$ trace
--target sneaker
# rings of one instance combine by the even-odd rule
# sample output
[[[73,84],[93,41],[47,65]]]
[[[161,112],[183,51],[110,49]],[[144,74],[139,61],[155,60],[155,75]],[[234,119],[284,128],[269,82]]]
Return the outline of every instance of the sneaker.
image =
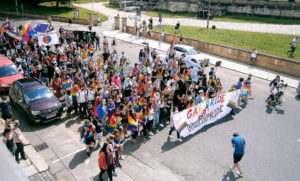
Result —
[[[115,172],[112,173],[113,176],[117,176],[117,173]]]
[[[177,140],[180,142],[182,142],[182,139],[180,138]]]
[[[120,156],[120,160],[124,160],[124,156],[122,156],[124,155]]]
[[[230,171],[233,172],[233,166],[230,166]]]
[[[254,100],[254,97],[252,96],[251,95],[250,99]]]
[[[164,125],[163,124],[159,124],[160,127],[164,127]]]
[[[241,173],[237,170],[236,172],[238,176],[243,177],[243,174]]]
[[[166,124],[169,124],[169,121],[167,121]]]
[[[122,168],[122,166],[119,162],[118,167],[121,168]]]
[[[90,152],[86,152],[88,156],[89,158],[90,156]]]
[[[173,139],[172,135],[167,136],[171,139]]]
[[[239,106],[236,108],[241,110],[242,108]]]
[[[149,135],[151,136],[155,135],[151,132],[149,132]]]

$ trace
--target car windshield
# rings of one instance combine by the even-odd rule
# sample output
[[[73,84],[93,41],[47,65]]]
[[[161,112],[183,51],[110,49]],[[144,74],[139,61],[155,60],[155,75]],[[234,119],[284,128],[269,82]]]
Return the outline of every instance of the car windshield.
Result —
[[[195,55],[200,53],[195,49],[193,48],[189,50],[189,54],[191,55]]]
[[[33,89],[26,90],[24,94],[25,94],[25,99],[27,102],[31,102],[36,101],[42,99],[48,98],[54,95],[53,94],[47,87],[39,87],[41,88]]]
[[[0,77],[4,77],[12,75],[18,74],[18,71],[15,65],[11,64],[13,65],[9,65],[0,67]]]

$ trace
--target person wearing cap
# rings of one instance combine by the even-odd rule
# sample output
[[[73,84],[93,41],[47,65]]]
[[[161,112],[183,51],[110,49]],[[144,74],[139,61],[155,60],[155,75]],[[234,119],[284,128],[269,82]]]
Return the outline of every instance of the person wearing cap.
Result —
[[[94,121],[93,119],[93,124],[95,128],[95,133],[94,137],[95,143],[94,147],[96,147],[100,146],[101,139],[103,135],[103,127],[101,123],[101,120],[99,115],[96,115]]]
[[[241,170],[239,163],[241,160],[244,154],[245,144],[246,146],[245,139],[240,136],[239,137],[239,133],[235,132],[233,134],[233,137],[231,141],[232,142],[232,146],[234,149],[233,157],[234,161],[234,165],[230,167],[231,172],[232,170],[233,172],[236,167],[238,170],[236,172],[238,175],[242,177],[243,176],[243,172]]]

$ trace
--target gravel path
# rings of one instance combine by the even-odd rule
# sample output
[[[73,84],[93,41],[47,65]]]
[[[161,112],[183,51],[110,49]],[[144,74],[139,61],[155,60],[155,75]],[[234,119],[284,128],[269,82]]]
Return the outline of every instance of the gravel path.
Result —
[[[220,21],[210,21],[210,26],[215,25],[219,29],[241,30],[242,31],[262,32],[269,33],[288,34],[295,35],[300,35],[300,25],[283,25],[271,24],[249,23],[226,22]],[[128,12],[118,11],[114,9],[108,8],[103,5],[103,3],[90,3],[86,4],[73,4],[76,6],[92,10],[97,11],[109,17],[108,21],[104,22],[102,26],[113,27],[113,17],[118,14],[122,17],[128,16],[127,17],[135,15],[135,12]],[[187,26],[206,27],[206,20],[201,20],[194,18],[163,18],[162,25],[175,25],[179,21],[182,26]],[[141,20],[147,20],[147,24],[150,17],[143,13],[142,12],[142,16]],[[158,24],[158,17],[153,17],[154,25]],[[129,19],[128,20],[128,25],[134,26],[134,21]],[[137,23],[140,24],[141,22]]]

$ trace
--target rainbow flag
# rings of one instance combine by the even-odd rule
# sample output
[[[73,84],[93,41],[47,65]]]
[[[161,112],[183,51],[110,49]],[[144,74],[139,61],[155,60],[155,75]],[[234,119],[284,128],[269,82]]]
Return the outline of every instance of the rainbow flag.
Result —
[[[176,32],[175,30],[173,37],[173,38],[170,44],[169,55],[173,53],[174,46],[176,34]]]
[[[236,107],[234,106],[236,106],[234,102],[230,101],[228,101],[230,102],[226,105],[232,109]]]
[[[68,82],[68,80],[63,80],[62,82],[62,86],[64,90],[65,90],[69,88],[71,88],[71,84],[72,83]]]
[[[182,133],[180,132],[187,127],[187,123],[185,122],[183,123],[182,123],[180,127],[177,129],[178,133]]]
[[[10,20],[9,22],[8,17],[6,17],[4,21],[4,26],[5,28],[10,27]]]
[[[128,113],[128,121],[129,129],[134,132],[137,132],[138,130],[138,126],[137,121],[135,121],[133,117]]]
[[[28,23],[26,23],[21,31],[21,33],[22,37],[21,42],[29,42],[30,41],[30,37],[29,34],[32,29],[30,24]]]
[[[71,90],[71,93],[73,101],[74,102],[78,103],[77,102],[77,95],[79,90],[77,88],[76,90],[74,86]]]
[[[3,40],[2,39],[4,38],[4,34],[3,30],[0,34],[0,42],[3,43]]]
[[[117,126],[120,126],[121,122],[121,118],[122,120],[121,116],[117,116],[117,117],[113,114],[109,122],[109,130],[111,134]]]
[[[138,103],[139,107],[139,110],[141,110],[146,103],[147,105],[147,101],[142,97],[139,101]]]

